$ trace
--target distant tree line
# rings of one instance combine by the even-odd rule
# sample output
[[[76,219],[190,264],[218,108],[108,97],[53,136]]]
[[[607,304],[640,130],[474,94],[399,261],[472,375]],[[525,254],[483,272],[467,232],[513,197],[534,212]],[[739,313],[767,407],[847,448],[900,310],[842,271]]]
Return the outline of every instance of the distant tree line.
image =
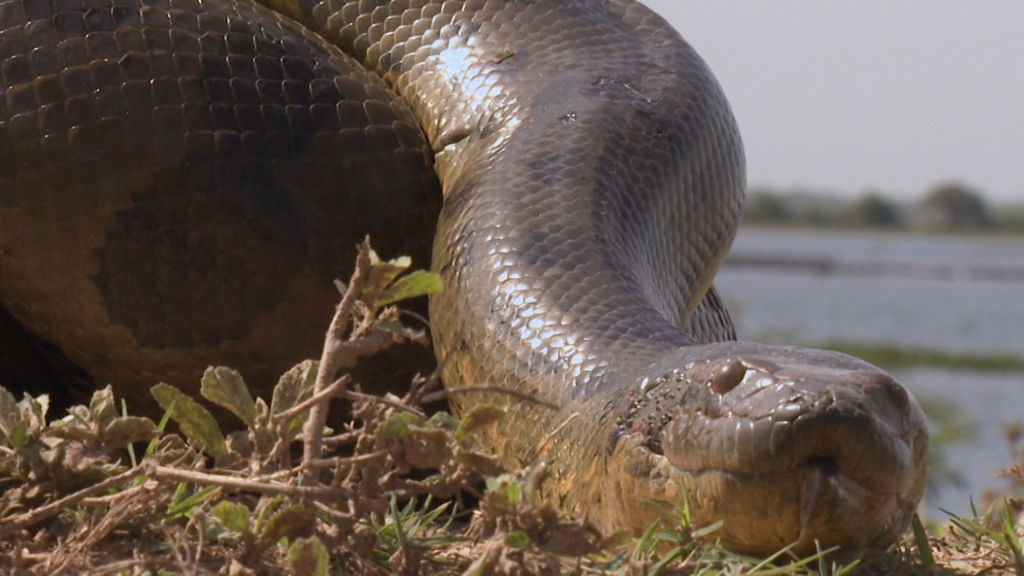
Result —
[[[743,222],[754,224],[914,230],[923,231],[983,231],[1024,233],[1024,206],[1011,206],[991,207],[979,191],[963,183],[947,182],[931,188],[917,201],[901,203],[870,189],[851,200],[843,200],[829,195],[804,192],[780,192],[762,189],[749,191],[743,213]]]

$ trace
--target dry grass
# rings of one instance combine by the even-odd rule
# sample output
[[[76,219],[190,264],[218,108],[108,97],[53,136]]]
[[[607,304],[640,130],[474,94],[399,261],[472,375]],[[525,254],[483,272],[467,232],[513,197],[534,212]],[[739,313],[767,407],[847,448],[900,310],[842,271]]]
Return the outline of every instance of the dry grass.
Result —
[[[474,445],[474,433],[502,416],[496,408],[481,408],[459,421],[444,413],[428,414],[419,406],[437,392],[434,378],[418,379],[404,397],[364,395],[353,390],[346,372],[360,357],[415,334],[398,323],[391,301],[432,288],[424,275],[405,282],[398,276],[405,266],[374,261],[366,248],[328,334],[320,361],[301,363],[282,377],[269,402],[251,397],[240,375],[227,368],[210,368],[202,379],[202,399],[190,398],[166,384],[153,389],[166,414],[162,422],[126,415],[109,388],[97,392],[88,406],[76,406],[63,419],[48,420],[46,397],[17,399],[0,388],[0,568],[7,574],[455,574],[807,574],[812,573],[1023,574],[1021,500],[1009,498],[991,514],[956,520],[929,537],[921,526],[893,551],[849,558],[824,553],[800,560],[783,551],[766,560],[733,555],[714,544],[714,527],[691,527],[684,509],[670,526],[654,525],[639,539],[622,534],[605,539],[582,518],[565,515],[533,498],[544,467],[507,472]],[[337,429],[325,426],[330,401],[347,406],[348,420]],[[1007,469],[1008,495],[1024,486],[1024,474],[1019,467]],[[235,415],[234,428],[214,418],[203,402],[216,405]]]

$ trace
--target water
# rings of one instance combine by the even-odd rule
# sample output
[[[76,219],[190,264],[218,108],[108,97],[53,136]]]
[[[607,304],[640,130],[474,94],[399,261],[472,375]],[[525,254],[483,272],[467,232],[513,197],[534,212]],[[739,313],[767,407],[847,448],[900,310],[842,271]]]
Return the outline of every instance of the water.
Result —
[[[742,229],[715,283],[733,313],[740,338],[811,344],[837,340],[931,349],[959,354],[1010,354],[1024,357],[1024,238],[917,236],[754,229]],[[931,518],[945,518],[936,511],[941,507],[963,515],[969,511],[969,496],[1004,486],[1004,481],[989,474],[1010,462],[1001,424],[1024,420],[1024,373],[960,371],[920,368],[894,374],[916,395],[950,403],[977,426],[975,440],[945,448],[949,464],[963,475],[965,486],[943,490],[927,502]]]
[[[944,509],[959,515],[968,515],[970,508],[970,497],[980,507],[978,496],[985,490],[998,490],[1006,487],[1006,480],[993,476],[993,472],[1006,467],[1013,457],[1003,436],[1003,426],[1011,421],[1024,422],[1024,373],[1000,373],[965,371],[951,371],[928,368],[894,372],[894,376],[920,398],[942,399],[953,404],[963,418],[975,425],[975,437],[973,441],[951,444],[941,449],[947,465],[962,476],[963,486],[944,486],[938,493],[927,495],[927,511],[929,519],[944,520],[947,516],[939,511]]]
[[[1024,238],[935,237],[747,229],[738,234],[729,259],[747,261],[748,265],[724,267],[715,281],[737,317],[738,329],[747,337],[780,332],[802,342],[853,340],[956,352],[1024,354]]]

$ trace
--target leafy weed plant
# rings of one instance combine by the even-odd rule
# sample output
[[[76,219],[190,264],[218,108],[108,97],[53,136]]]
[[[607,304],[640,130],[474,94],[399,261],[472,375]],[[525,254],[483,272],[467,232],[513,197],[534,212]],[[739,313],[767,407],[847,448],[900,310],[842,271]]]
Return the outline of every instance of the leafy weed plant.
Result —
[[[1002,508],[972,519],[954,518],[945,535],[929,536],[921,526],[892,552],[848,558],[827,549],[807,558],[796,558],[785,548],[765,560],[738,556],[715,543],[715,526],[691,526],[685,503],[637,537],[624,533],[603,536],[581,515],[566,515],[536,497],[546,469],[541,462],[524,470],[503,471],[497,458],[475,448],[474,434],[504,415],[498,408],[482,407],[458,420],[444,412],[428,414],[419,406],[436,380],[419,378],[403,397],[357,393],[349,370],[364,357],[395,342],[419,336],[400,322],[394,302],[438,289],[437,279],[425,272],[407,273],[408,259],[383,262],[366,245],[362,246],[354,275],[346,286],[318,361],[305,361],[283,375],[269,400],[252,397],[241,374],[229,368],[211,367],[203,374],[199,399],[163,383],[151,390],[165,412],[161,422],[126,414],[109,387],[96,392],[87,406],[73,406],[65,417],[49,420],[47,396],[16,398],[0,387],[0,570],[12,574],[288,574],[611,574],[651,576],[665,574],[875,574],[1024,573],[1021,548],[1020,501],[1013,498],[1024,479],[1019,467],[1006,470],[1013,483]],[[330,401],[343,403],[348,418],[327,418]],[[479,501],[472,509],[460,502],[468,494]],[[215,406],[232,417],[218,419],[208,406]]]

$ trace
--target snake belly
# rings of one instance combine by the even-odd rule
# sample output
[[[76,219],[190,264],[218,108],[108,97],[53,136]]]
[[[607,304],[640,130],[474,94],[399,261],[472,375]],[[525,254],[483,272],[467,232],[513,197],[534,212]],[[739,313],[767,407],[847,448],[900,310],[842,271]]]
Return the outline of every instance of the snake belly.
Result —
[[[716,536],[733,549],[764,554],[794,542],[799,552],[818,545],[887,547],[905,529],[924,488],[927,434],[921,409],[905,389],[884,372],[855,358],[832,352],[739,342],[711,283],[735,232],[745,184],[742,144],[726,98],[704,62],[660,17],[633,0],[271,1],[271,9],[241,1],[94,2],[89,7],[30,0],[0,3],[0,50],[5,96],[0,122],[0,300],[12,316],[99,382],[113,381],[127,392],[160,379],[186,385],[209,362],[234,364],[260,383],[315,348],[333,299],[330,282],[348,262],[355,239],[370,231],[385,252],[404,249],[422,257],[433,232],[432,266],[446,285],[429,303],[434,347],[446,386],[488,385],[533,395],[556,410],[499,393],[456,394],[452,406],[462,412],[482,403],[503,405],[508,414],[483,440],[510,465],[547,462],[543,496],[567,510],[582,510],[606,532],[625,527],[638,531],[686,497],[695,523],[724,522]]]

